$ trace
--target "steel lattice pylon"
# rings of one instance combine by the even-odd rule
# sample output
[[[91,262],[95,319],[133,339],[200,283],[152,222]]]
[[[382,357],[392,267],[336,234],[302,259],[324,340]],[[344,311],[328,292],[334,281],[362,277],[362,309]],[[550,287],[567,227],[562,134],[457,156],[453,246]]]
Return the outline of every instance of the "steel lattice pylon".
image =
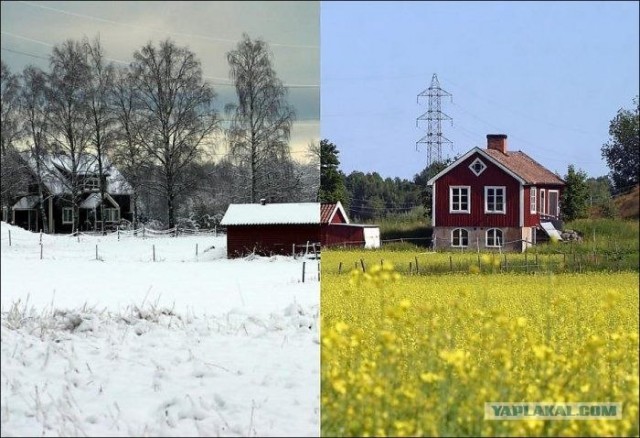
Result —
[[[442,120],[448,120],[453,121],[451,117],[441,111],[441,98],[447,96],[451,97],[452,95],[441,88],[436,74],[434,72],[430,87],[417,95],[417,102],[419,103],[421,97],[428,97],[428,110],[416,119],[416,126],[419,126],[420,121],[427,121],[427,133],[416,142],[416,150],[419,144],[426,144],[427,148],[427,166],[431,165],[434,161],[442,162],[442,145],[445,144],[453,145],[452,141],[442,135]]]

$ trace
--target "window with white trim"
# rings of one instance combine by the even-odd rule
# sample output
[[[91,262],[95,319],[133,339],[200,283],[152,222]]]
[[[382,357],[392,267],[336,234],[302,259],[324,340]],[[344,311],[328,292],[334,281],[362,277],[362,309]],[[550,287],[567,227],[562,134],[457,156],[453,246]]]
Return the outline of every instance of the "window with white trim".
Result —
[[[537,211],[537,188],[535,187],[531,187],[530,190],[530,213],[534,215]]]
[[[486,231],[486,235],[485,244],[486,247],[501,247],[503,244],[503,233],[501,229],[497,229],[493,228],[495,229],[490,229]]]
[[[546,194],[545,189],[541,189],[540,192],[539,212],[541,214],[546,214]]]
[[[485,213],[506,213],[506,203],[505,196],[506,188],[503,186],[485,186]]]
[[[470,186],[450,186],[450,213],[470,213]]]
[[[451,247],[468,247],[468,231],[462,228],[458,228],[451,231]]]
[[[99,179],[96,177],[87,177],[85,180],[84,185],[85,189],[94,190],[98,190],[99,188]]]
[[[63,208],[62,211],[62,223],[65,224],[72,224],[73,222],[73,208]]]
[[[488,167],[478,158],[476,158],[470,165],[469,167],[473,173],[477,176],[478,176]]]
[[[105,208],[105,222],[118,222],[120,219],[120,209],[116,208]]]

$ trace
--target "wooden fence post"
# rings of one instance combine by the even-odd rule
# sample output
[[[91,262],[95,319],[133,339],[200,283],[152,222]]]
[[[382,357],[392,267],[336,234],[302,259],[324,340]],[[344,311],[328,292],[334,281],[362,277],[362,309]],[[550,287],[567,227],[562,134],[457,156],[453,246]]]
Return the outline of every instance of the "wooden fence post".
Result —
[[[302,281],[304,284],[305,280],[305,275],[306,261],[303,261],[302,268]]]
[[[342,262],[340,262],[339,265],[338,273],[341,274],[342,268]]]
[[[196,243],[196,258],[198,255],[198,243]]]
[[[11,230],[8,230],[9,244],[10,247],[11,245]]]
[[[449,259],[450,272],[453,272],[453,266],[452,257],[450,254]]]
[[[420,273],[419,272],[419,266],[417,256],[414,256],[415,262],[416,274]]]
[[[120,233],[119,224],[117,227],[117,236],[119,242],[120,239]]]
[[[44,259],[43,258],[43,246],[44,245],[40,244],[41,249],[40,252],[40,260]]]
[[[153,260],[155,263],[156,259],[155,246],[155,244],[152,245],[153,249]]]
[[[366,272],[365,265],[363,260],[361,257],[360,261],[363,273]]]
[[[413,269],[412,264],[412,262],[409,262],[409,274],[412,274]]]

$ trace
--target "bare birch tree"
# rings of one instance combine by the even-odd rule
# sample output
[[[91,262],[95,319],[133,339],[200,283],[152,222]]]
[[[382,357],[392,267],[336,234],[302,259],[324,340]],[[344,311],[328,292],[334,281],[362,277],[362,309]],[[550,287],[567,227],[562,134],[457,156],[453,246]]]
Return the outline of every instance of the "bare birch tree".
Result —
[[[145,148],[154,162],[158,164],[162,175],[161,189],[166,201],[168,213],[168,226],[172,228],[175,224],[176,198],[188,188],[183,173],[187,166],[199,157],[205,143],[217,128],[218,124],[216,113],[213,107],[214,92],[210,85],[203,81],[201,64],[192,51],[185,47],[179,47],[169,40],[164,40],[157,47],[150,43],[134,53],[134,60],[131,64],[136,93],[140,103],[141,122],[148,128],[143,135],[138,135],[138,140]]]
[[[149,159],[145,147],[139,139],[147,136],[138,108],[140,101],[137,97],[132,75],[128,68],[120,68],[115,70],[115,75],[111,98],[116,124],[116,141],[112,156],[125,178],[132,188],[132,199],[133,209],[132,228],[136,230],[139,213],[138,208],[140,192],[148,177],[149,168],[148,163]]]
[[[287,92],[272,66],[272,56],[266,43],[260,39],[252,40],[245,33],[235,49],[229,52],[227,58],[230,68],[230,76],[235,85],[238,103],[227,108],[228,113],[233,115],[228,134],[231,155],[238,165],[247,169],[249,178],[248,195],[250,202],[255,202],[262,197],[271,198],[278,195],[283,186],[288,186],[286,169],[278,175],[280,164],[290,161],[289,141],[291,128],[295,115],[293,109],[286,103]]]
[[[19,78],[11,72],[8,66],[2,60],[0,69],[1,95],[1,107],[0,150],[0,203],[3,208],[9,208],[8,203],[18,190],[21,183],[22,172],[20,168],[21,162],[14,144],[21,134],[21,125],[19,113],[19,106],[18,95],[20,88]]]
[[[68,40],[63,43],[54,47],[50,61],[51,69],[46,94],[48,106],[47,111],[49,118],[49,142],[56,153],[55,161],[63,175],[59,181],[70,195],[70,199],[73,210],[73,219],[72,232],[78,231],[79,221],[79,205],[82,195],[83,174],[91,164],[87,159],[87,154],[93,131],[91,122],[88,118],[87,91],[89,68],[84,45],[78,41]]]
[[[20,94],[21,112],[24,122],[24,127],[29,153],[28,159],[33,163],[32,172],[38,187],[38,202],[40,214],[43,222],[43,230],[45,234],[49,232],[48,218],[45,212],[44,183],[45,166],[44,161],[47,154],[47,142],[46,138],[47,122],[46,108],[47,104],[46,95],[47,79],[45,73],[41,70],[32,66],[27,66],[22,73],[23,83]]]
[[[104,206],[107,185],[106,176],[110,169],[111,165],[107,157],[113,145],[115,138],[115,123],[113,110],[109,103],[114,83],[114,65],[106,62],[103,48],[98,37],[91,43],[85,38],[83,45],[87,53],[87,59],[89,70],[86,93],[88,114],[92,128],[91,144],[97,164],[98,176],[98,185],[100,197],[101,232],[105,234],[104,227],[106,219],[106,212]]]

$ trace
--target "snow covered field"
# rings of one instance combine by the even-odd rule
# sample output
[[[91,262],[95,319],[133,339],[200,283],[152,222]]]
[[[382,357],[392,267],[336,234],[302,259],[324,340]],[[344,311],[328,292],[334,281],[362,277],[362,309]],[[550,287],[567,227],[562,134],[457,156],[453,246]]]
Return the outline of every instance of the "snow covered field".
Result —
[[[95,236],[42,236],[42,261],[40,235],[1,223],[1,388],[0,408],[2,436],[22,435],[183,436],[319,436],[320,349],[318,335],[319,287],[317,261],[284,257],[226,260],[225,236],[202,235],[171,237]],[[305,283],[301,282],[303,260],[306,264]]]

